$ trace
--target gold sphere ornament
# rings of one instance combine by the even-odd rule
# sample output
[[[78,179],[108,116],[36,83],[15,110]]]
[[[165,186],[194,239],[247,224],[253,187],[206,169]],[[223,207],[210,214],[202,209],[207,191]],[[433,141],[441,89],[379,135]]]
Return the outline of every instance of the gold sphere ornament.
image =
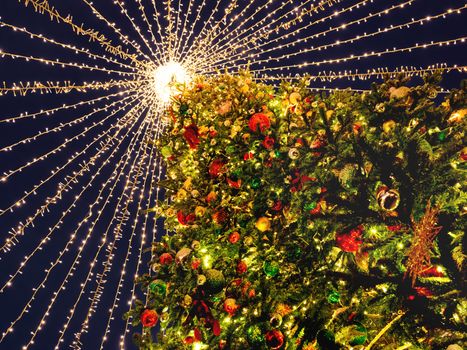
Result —
[[[396,124],[394,120],[389,120],[383,123],[383,129],[384,133],[388,134],[392,132],[395,129],[396,125]]]
[[[296,105],[300,102],[301,98],[301,97],[300,93],[296,92],[292,92],[289,97],[289,100],[292,105]]]
[[[270,222],[269,218],[265,217],[260,217],[257,221],[255,225],[257,229],[261,232],[264,232],[270,230],[271,226],[271,222]]]

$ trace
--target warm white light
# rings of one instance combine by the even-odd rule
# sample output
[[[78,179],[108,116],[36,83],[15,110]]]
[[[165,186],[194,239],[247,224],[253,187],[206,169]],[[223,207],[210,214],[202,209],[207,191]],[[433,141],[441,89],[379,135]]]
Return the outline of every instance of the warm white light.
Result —
[[[170,61],[165,64],[160,66],[154,70],[154,86],[156,93],[158,97],[161,102],[166,103],[170,102],[170,98],[178,92],[177,85],[182,84],[186,84],[190,82],[191,78],[187,71],[179,62]]]

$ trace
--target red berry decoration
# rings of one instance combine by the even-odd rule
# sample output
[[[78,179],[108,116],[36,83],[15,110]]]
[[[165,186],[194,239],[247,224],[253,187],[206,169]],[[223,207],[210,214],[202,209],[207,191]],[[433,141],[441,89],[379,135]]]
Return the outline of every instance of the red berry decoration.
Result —
[[[275,142],[274,138],[270,136],[266,136],[264,140],[263,139],[262,144],[266,149],[270,149],[273,148]]]
[[[262,113],[257,113],[253,115],[252,116],[249,121],[249,126],[250,130],[256,132],[258,131],[263,132],[268,129],[270,128],[270,121],[267,115],[266,115]]]
[[[158,321],[159,317],[156,311],[155,310],[147,309],[143,311],[143,312],[141,315],[141,322],[144,327],[152,327],[156,325]]]
[[[361,244],[363,243],[361,238],[363,230],[362,226],[353,229],[349,232],[345,233],[340,233],[336,235],[336,245],[341,249],[346,252],[357,252]]]
[[[265,340],[267,345],[272,349],[278,349],[283,345],[284,341],[284,337],[281,331],[276,329],[275,329],[268,331],[265,336]]]
[[[199,138],[199,134],[198,127],[194,124],[192,124],[186,127],[183,135],[189,145],[190,149],[196,149],[200,141]]]
[[[227,170],[225,168],[226,162],[223,160],[218,158],[218,159],[213,160],[209,167],[209,172],[210,176],[214,178],[218,177]]]
[[[233,316],[235,313],[239,308],[240,307],[236,304],[236,300],[232,298],[229,298],[225,300],[224,305],[224,310],[231,316]]]
[[[247,270],[247,266],[246,262],[242,261],[239,261],[237,265],[237,266],[236,270],[238,274],[244,274]]]
[[[165,265],[171,264],[173,261],[174,260],[171,254],[169,253],[164,253],[160,256],[159,260],[160,264]]]
[[[238,242],[240,238],[240,234],[236,231],[234,232],[232,232],[229,236],[229,242],[233,244],[234,244]]]

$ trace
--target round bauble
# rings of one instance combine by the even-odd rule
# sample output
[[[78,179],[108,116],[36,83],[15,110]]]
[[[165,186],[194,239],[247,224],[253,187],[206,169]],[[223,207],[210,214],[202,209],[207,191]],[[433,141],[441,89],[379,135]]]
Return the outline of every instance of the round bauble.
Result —
[[[300,151],[296,148],[290,148],[288,152],[288,157],[293,160],[295,160],[299,158],[300,156]]]
[[[269,218],[265,217],[260,217],[257,221],[255,225],[257,229],[261,232],[264,232],[270,230],[271,226],[271,224]]]
[[[275,261],[265,261],[263,265],[263,270],[266,275],[270,277],[274,277],[278,274],[280,269],[279,265],[280,264]]]
[[[221,292],[225,285],[225,278],[222,272],[218,270],[214,269],[210,269],[205,272],[206,279],[205,288],[209,293],[215,294]]]
[[[153,292],[162,296],[165,296],[167,288],[167,286],[165,282],[161,280],[155,280],[149,283],[149,289]]]
[[[340,300],[340,293],[339,293],[336,291],[332,291],[328,294],[327,298],[328,302],[332,304],[335,304],[339,302]]]

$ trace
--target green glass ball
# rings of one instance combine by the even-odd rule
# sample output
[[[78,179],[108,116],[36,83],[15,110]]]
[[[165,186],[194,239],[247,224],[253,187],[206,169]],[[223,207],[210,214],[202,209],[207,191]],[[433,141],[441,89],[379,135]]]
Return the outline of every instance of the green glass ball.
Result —
[[[231,154],[235,152],[235,146],[229,145],[231,146],[227,146],[226,149],[225,148],[227,154]]]
[[[205,287],[207,291],[213,294],[219,293],[224,288],[225,284],[225,278],[222,272],[218,270],[214,269],[210,269],[205,272],[206,280]]]
[[[280,268],[278,263],[274,261],[265,261],[263,265],[263,270],[267,276],[271,277],[275,277],[279,272]]]
[[[189,109],[189,106],[186,104],[181,104],[179,109],[180,115],[186,115]]]
[[[161,280],[153,280],[149,285],[149,289],[153,292],[163,296],[166,294],[167,287],[165,283]]]
[[[252,179],[250,183],[251,188],[256,189],[258,189],[261,185],[261,179],[256,177]]]
[[[351,346],[362,345],[366,342],[367,338],[367,330],[362,324],[357,322],[354,327],[357,334],[354,338],[351,339],[349,343]]]
[[[247,339],[250,345],[255,346],[261,345],[264,341],[264,337],[263,332],[260,326],[256,325],[253,325],[247,328]]]
[[[328,302],[334,304],[339,302],[340,300],[340,295],[337,291],[333,291],[329,293],[327,298]]]
[[[317,207],[317,203],[318,202],[314,201],[313,202],[305,204],[304,208],[306,211],[313,210]]]
[[[278,158],[282,155],[281,154],[279,150],[275,150],[274,153],[275,157]]]
[[[447,136],[445,131],[442,131],[438,133],[438,140],[442,142],[443,141],[445,141]]]

